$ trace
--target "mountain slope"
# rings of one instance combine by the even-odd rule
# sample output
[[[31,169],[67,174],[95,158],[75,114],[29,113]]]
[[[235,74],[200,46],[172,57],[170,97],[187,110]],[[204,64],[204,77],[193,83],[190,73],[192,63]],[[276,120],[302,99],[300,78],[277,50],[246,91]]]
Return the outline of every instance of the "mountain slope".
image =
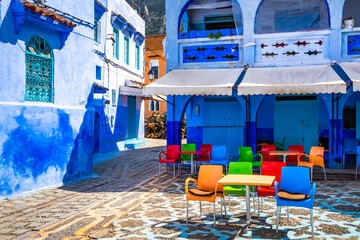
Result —
[[[141,14],[144,20],[145,20],[146,30],[146,36],[158,35],[159,34],[164,34],[166,33],[165,12],[165,0],[141,0]],[[131,6],[132,6],[132,0],[126,0]],[[134,2],[138,4],[138,0],[134,0]],[[146,7],[148,11],[148,16],[146,13]]]

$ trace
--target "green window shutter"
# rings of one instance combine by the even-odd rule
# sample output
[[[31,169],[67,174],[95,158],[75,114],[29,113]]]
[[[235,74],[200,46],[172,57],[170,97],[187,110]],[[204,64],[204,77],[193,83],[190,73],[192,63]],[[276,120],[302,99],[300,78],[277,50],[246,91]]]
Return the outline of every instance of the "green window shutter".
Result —
[[[139,60],[140,56],[140,49],[138,45],[136,45],[135,52],[135,65],[136,69],[138,69],[139,71],[140,67],[140,58]]]
[[[53,54],[50,46],[46,40],[38,36],[33,36],[29,41],[26,47],[25,57],[26,65],[26,72],[25,95],[25,101],[48,102],[53,102]]]
[[[124,63],[128,65],[129,65],[129,39],[126,37],[124,37]]]
[[[113,47],[113,57],[116,57],[114,58],[119,59],[119,34],[118,29],[117,31],[114,27],[113,29],[113,45],[112,43]]]

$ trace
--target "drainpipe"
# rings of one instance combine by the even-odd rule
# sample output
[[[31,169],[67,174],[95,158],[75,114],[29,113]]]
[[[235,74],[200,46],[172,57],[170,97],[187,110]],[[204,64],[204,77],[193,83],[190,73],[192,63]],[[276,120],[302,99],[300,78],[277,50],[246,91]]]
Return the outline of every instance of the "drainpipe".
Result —
[[[332,115],[331,119],[332,127],[331,132],[332,136],[331,134],[332,138],[332,145],[331,143],[332,154],[334,154],[334,143],[333,145],[334,141],[334,93],[332,93]]]

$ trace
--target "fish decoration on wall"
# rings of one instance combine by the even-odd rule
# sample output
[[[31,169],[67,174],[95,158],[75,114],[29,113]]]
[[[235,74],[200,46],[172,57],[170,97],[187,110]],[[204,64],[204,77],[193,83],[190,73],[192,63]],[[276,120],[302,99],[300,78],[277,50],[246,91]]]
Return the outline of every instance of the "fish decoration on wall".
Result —
[[[360,48],[355,48],[357,47],[353,48],[355,49],[349,50],[355,53],[360,53]]]
[[[355,41],[356,41],[356,39],[350,38],[348,38],[348,43],[350,43],[350,44]]]
[[[275,48],[282,47],[283,48],[284,47],[288,45],[289,44],[285,44],[284,42],[280,43],[276,43],[275,45],[271,45],[277,47]]]
[[[196,50],[197,52],[198,50],[198,52],[207,50],[207,48],[201,47],[203,48],[198,47]]]
[[[314,55],[316,55],[322,52],[320,51],[316,51],[318,50],[312,51],[308,50],[310,51],[304,53],[304,54],[308,54],[309,56]]]
[[[269,45],[266,45],[262,43],[261,46],[262,49],[268,46]]]
[[[270,53],[266,52],[265,54],[262,54],[263,56],[270,57],[270,56],[273,57],[276,55],[279,55],[274,53],[275,52]]]
[[[192,57],[188,56],[190,57],[186,58],[186,60],[191,61],[189,60],[195,61],[196,59],[200,59],[194,56]]]
[[[228,49],[222,46],[221,47],[217,46],[216,48],[213,48],[213,50],[220,51],[218,50],[222,51],[226,49]]]
[[[323,43],[323,41],[321,40],[317,41],[319,42],[315,42],[316,45],[317,43],[320,47]]]
[[[182,51],[183,53],[183,63],[191,63],[204,62],[208,62],[212,64],[216,62],[220,62],[239,61],[240,49],[241,49],[238,43],[232,43],[230,44],[220,44],[206,45],[184,46]]]
[[[233,55],[226,55],[221,58],[229,59],[233,59],[237,57]]]
[[[288,51],[285,53],[283,53],[283,55],[292,56],[296,56],[294,55],[299,54],[299,52],[291,51],[293,52]]]
[[[295,45],[299,46],[303,45],[301,46],[305,46],[309,44],[311,44],[305,41],[301,42],[299,41],[293,44],[295,44]]]
[[[214,60],[218,58],[219,57],[212,56],[208,56],[205,58],[204,59],[210,60]]]

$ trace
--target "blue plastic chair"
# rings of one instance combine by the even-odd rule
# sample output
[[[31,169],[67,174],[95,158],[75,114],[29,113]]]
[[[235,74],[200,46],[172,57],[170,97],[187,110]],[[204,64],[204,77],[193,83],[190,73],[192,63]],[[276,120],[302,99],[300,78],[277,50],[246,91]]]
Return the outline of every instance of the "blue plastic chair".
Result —
[[[213,165],[221,165],[226,166],[226,175],[228,171],[228,154],[227,150],[226,145],[213,145],[212,150],[212,157],[210,160],[210,164]]]
[[[310,175],[308,169],[304,168],[296,167],[283,167],[281,174],[281,185],[275,180],[275,194],[277,203],[276,220],[276,232],[278,232],[278,224],[281,219],[281,206],[288,206],[287,216],[289,222],[289,206],[302,207],[310,209],[311,231],[313,236],[314,227],[313,226],[313,207],[315,192],[316,183],[310,184]],[[283,190],[292,193],[298,193],[308,195],[311,197],[304,200],[291,200],[278,197],[278,190]]]

